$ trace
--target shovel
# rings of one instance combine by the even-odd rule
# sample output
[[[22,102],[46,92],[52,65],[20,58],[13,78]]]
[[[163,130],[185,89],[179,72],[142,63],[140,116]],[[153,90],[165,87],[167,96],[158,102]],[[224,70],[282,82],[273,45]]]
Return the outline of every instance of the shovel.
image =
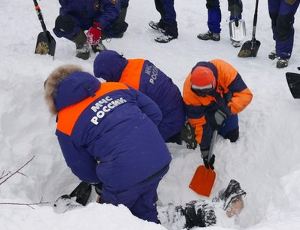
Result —
[[[37,14],[43,30],[43,32],[40,32],[37,38],[37,41],[35,51],[36,54],[42,54],[40,55],[48,54],[54,57],[56,45],[56,42],[47,29],[45,24],[43,18],[40,7],[37,2],[37,0],[33,0]]]
[[[196,170],[192,179],[189,186],[192,190],[200,195],[202,195],[208,197],[210,196],[211,192],[213,186],[215,181],[216,175],[215,171],[211,169],[207,169],[204,165],[200,165]],[[214,146],[217,134],[217,133],[216,129],[213,133],[212,139],[209,151],[208,160],[209,161],[212,155],[213,151],[213,146]]]
[[[254,12],[253,27],[252,36],[252,40],[248,41],[247,41],[242,45],[241,49],[238,54],[238,57],[256,57],[257,55],[257,53],[261,43],[255,38],[257,21],[258,4],[259,0],[256,0],[255,13]]]
[[[296,98],[300,98],[300,74],[289,72],[287,72],[286,75],[286,79],[290,90],[293,97]]]
[[[246,35],[246,30],[245,21],[243,19],[239,19],[237,22],[237,23],[233,20],[230,21],[229,24],[230,39],[237,42],[241,42],[244,38]]]

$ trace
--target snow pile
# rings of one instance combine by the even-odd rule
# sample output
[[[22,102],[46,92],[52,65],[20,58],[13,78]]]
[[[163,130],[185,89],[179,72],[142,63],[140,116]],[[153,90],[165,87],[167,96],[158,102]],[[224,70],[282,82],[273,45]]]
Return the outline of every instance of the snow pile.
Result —
[[[254,95],[254,99],[247,109],[239,115],[240,125],[240,140],[233,144],[219,137],[215,148],[217,180],[214,189],[214,195],[233,178],[239,181],[243,189],[247,191],[246,207],[234,225],[227,226],[222,218],[213,230],[244,228],[254,230],[283,229],[296,230],[300,229],[300,156],[299,152],[300,128],[300,101],[292,98],[286,83],[284,75],[286,71],[296,71],[300,58],[300,24],[296,17],[295,25],[296,29],[294,51],[289,67],[284,70],[275,69],[275,63],[267,59],[267,53],[274,49],[266,1],[260,2],[258,19],[257,38],[262,44],[256,58],[242,59],[237,58],[238,49],[234,49],[230,44],[227,17],[227,1],[221,1],[223,14],[221,42],[204,42],[196,38],[197,33],[207,31],[206,20],[207,14],[204,2],[198,0],[176,1],[179,31],[179,38],[168,44],[157,44],[152,40],[157,34],[147,27],[149,20],[158,20],[158,14],[155,9],[153,1],[131,0],[128,15],[129,28],[124,38],[105,41],[106,46],[122,53],[129,58],[143,57],[153,62],[174,80],[181,89],[185,78],[195,62],[217,58],[225,59],[236,67]],[[0,25],[2,29],[0,52],[2,56],[0,63],[0,175],[15,171],[34,155],[35,157],[26,167],[0,186],[0,202],[33,203],[43,201],[52,202],[58,197],[71,191],[79,183],[66,166],[54,134],[55,128],[55,117],[50,117],[43,99],[43,82],[51,71],[58,66],[69,63],[78,64],[91,73],[95,54],[87,61],[76,59],[74,45],[66,40],[56,38],[57,44],[55,60],[48,56],[40,56],[33,53],[38,33],[42,31],[31,1],[17,1],[1,0]],[[124,206],[100,205],[93,203],[85,207],[62,214],[56,214],[50,205],[31,207],[0,204],[0,217],[1,229],[65,229],[80,230],[84,228],[95,229],[163,229],[162,226],[136,219]],[[199,150],[187,150],[184,146],[168,145],[173,158],[169,172],[159,186],[159,202],[163,205],[170,203],[181,204],[200,197],[188,189],[189,182],[197,166],[202,162]],[[42,1],[40,4],[48,30],[51,32],[59,8],[58,1]],[[244,17],[249,35],[246,40],[250,39],[254,9],[254,1],[244,1]]]

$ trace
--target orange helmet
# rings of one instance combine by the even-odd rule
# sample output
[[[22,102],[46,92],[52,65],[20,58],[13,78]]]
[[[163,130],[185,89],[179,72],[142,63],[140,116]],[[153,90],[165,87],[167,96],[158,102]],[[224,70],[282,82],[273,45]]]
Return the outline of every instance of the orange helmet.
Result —
[[[216,86],[216,79],[213,73],[208,67],[198,66],[192,71],[190,80],[192,89],[196,91],[204,91],[202,92],[208,91],[212,91]]]

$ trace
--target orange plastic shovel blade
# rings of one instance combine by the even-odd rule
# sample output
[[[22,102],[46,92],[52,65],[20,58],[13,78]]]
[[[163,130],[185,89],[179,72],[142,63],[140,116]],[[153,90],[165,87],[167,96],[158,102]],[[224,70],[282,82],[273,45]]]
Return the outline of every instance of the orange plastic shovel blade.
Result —
[[[192,190],[201,195],[209,197],[216,177],[216,175],[215,171],[211,169],[208,169],[203,165],[200,166],[199,165],[191,181],[189,186]]]

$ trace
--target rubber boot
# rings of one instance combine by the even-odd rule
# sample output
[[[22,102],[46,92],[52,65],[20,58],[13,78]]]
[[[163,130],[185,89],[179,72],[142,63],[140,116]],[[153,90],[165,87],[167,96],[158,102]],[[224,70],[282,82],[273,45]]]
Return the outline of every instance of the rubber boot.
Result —
[[[84,60],[87,60],[90,56],[90,47],[87,41],[87,38],[85,34],[81,29],[80,31],[75,37],[73,40],[73,41],[76,45],[76,57],[80,58]]]

